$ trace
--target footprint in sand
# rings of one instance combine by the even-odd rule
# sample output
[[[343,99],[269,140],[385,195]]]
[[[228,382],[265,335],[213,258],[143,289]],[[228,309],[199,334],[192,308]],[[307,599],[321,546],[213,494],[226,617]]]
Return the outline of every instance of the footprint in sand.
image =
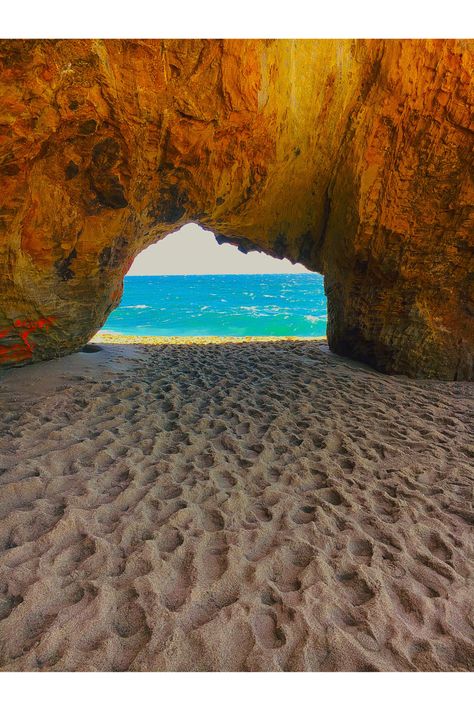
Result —
[[[271,483],[277,483],[280,479],[282,475],[282,471],[273,467],[268,470],[266,477]]]
[[[142,609],[137,603],[132,600],[128,600],[117,609],[117,614],[112,626],[117,635],[122,638],[128,638],[134,635],[141,630],[147,629],[146,618]]]
[[[400,517],[400,510],[397,501],[385,494],[377,492],[373,493],[374,502],[373,507],[375,512],[381,520],[390,523],[394,523],[398,521]]]
[[[344,572],[337,576],[338,580],[344,585],[349,598],[353,605],[358,606],[366,603],[374,597],[374,592],[370,589],[365,581],[355,572]]]
[[[219,473],[215,475],[215,480],[217,484],[220,489],[226,490],[230,489],[234,487],[236,483],[236,479],[233,475],[227,472],[222,472],[224,473]]]
[[[224,527],[224,520],[222,516],[219,512],[215,510],[209,511],[203,511],[201,516],[202,520],[202,525],[205,530],[211,532],[222,530]]]
[[[441,560],[445,562],[450,562],[452,558],[452,551],[447,544],[443,541],[441,537],[438,533],[434,531],[430,531],[428,535],[425,538],[425,544],[431,554],[435,556]]]
[[[183,544],[184,539],[183,536],[177,528],[169,526],[163,526],[159,531],[156,541],[157,546],[161,552],[171,553]]]
[[[436,666],[436,661],[433,654],[430,642],[427,640],[416,640],[410,644],[408,654],[411,661],[417,668],[423,670],[424,668],[428,670],[433,668],[433,662]]]
[[[172,612],[178,610],[185,602],[190,589],[190,582],[189,577],[186,571],[183,569],[181,570],[175,571],[165,579],[161,597],[161,601],[165,608]]]
[[[259,528],[248,533],[245,541],[242,542],[242,546],[244,551],[244,555],[247,560],[251,562],[257,562],[267,556],[272,550],[273,552],[275,546],[273,533],[261,533],[266,529]]]
[[[270,611],[262,611],[257,614],[253,622],[253,629],[258,644],[265,649],[274,649],[283,646],[286,642],[286,637],[282,629],[277,626],[276,615]]]
[[[200,581],[206,585],[213,583],[222,577],[228,567],[227,555],[228,551],[228,546],[224,544],[221,545],[217,544],[206,549],[200,557],[200,564],[199,568],[200,574]]]
[[[248,422],[243,422],[239,424],[238,424],[236,428],[236,433],[239,435],[243,435],[248,434],[250,430],[250,426]]]
[[[276,604],[281,601],[277,596],[274,591],[269,588],[262,592],[260,598],[263,605],[271,606]]]
[[[327,488],[328,476],[318,471],[312,470],[311,479],[300,486],[300,490],[304,493],[322,489]]]
[[[197,457],[197,462],[201,467],[205,468],[209,468],[215,465],[215,458],[214,454],[210,451],[208,451]]]
[[[153,492],[159,499],[163,500],[167,500],[174,499],[178,497],[182,494],[182,487],[175,485],[163,485],[158,487],[154,488]]]
[[[321,499],[327,503],[337,506],[341,505],[343,502],[343,500],[339,493],[334,489],[328,488],[318,489],[318,495]]]
[[[54,558],[54,565],[60,576],[65,576],[69,575],[82,563],[96,552],[96,547],[95,542],[86,535],[79,535],[66,544],[62,551]]]
[[[336,432],[330,432],[326,437],[325,441],[326,449],[329,453],[341,452],[342,439],[340,435]]]
[[[226,432],[219,437],[217,441],[221,446],[224,451],[229,452],[235,454],[239,452],[240,447],[239,443],[236,439]]]
[[[316,508],[315,506],[304,505],[300,507],[295,511],[290,516],[293,521],[298,524],[305,524],[310,522],[314,519],[314,515]]]
[[[354,538],[349,540],[347,547],[348,551],[354,555],[361,559],[366,563],[370,562],[373,554],[373,546],[368,540],[360,538]]]
[[[301,583],[298,576],[301,571],[300,566],[295,566],[284,562],[282,566],[275,567],[269,579],[281,593],[294,592],[301,589]]]
[[[316,553],[309,544],[301,543],[292,543],[289,547],[287,555],[289,562],[294,566],[298,568],[306,568],[313,559],[317,557]]]
[[[18,596],[10,595],[0,595],[0,620],[7,618],[16,607],[23,602],[23,597],[19,595]]]
[[[271,521],[273,517],[272,514],[267,507],[262,504],[258,503],[255,504],[247,517],[247,520],[252,521],[256,519],[262,522],[267,522]]]
[[[348,628],[357,640],[362,647],[369,651],[373,651],[375,652],[380,650],[380,646],[377,640],[372,631],[368,625],[357,625],[353,628]]]

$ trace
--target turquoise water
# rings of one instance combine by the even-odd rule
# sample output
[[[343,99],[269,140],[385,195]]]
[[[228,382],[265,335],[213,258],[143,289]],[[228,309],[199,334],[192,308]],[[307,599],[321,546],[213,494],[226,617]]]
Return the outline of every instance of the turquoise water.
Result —
[[[314,273],[304,274],[197,275],[161,276],[135,276],[125,277],[124,293],[120,305],[109,317],[102,330],[108,332],[129,335],[174,336],[291,336],[304,337],[325,335],[327,312],[322,276]]]

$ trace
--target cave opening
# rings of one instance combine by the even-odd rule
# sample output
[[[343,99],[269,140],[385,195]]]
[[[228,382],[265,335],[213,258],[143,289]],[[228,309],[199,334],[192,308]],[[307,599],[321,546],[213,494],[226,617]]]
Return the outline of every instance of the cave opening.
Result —
[[[135,259],[124,279],[124,290],[120,304],[109,316],[101,331],[102,334],[118,334],[128,336],[181,337],[283,337],[309,338],[326,336],[327,307],[322,276],[286,259],[277,259],[261,252],[244,253],[234,245],[218,243],[214,234],[194,223],[190,223],[143,250]]]

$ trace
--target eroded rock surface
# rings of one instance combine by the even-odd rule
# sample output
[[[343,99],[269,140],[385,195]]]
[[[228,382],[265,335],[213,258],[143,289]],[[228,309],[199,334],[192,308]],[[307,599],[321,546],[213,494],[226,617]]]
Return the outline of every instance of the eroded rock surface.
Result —
[[[247,40],[63,40],[1,41],[0,47],[0,365],[15,365],[65,354],[81,347],[102,325],[121,297],[124,274],[139,251],[190,221],[210,229],[222,240],[300,262],[325,275],[329,309],[328,339],[333,351],[363,360],[386,372],[449,379],[471,379],[474,371],[474,307],[472,189],[473,42],[462,40],[435,41]]]

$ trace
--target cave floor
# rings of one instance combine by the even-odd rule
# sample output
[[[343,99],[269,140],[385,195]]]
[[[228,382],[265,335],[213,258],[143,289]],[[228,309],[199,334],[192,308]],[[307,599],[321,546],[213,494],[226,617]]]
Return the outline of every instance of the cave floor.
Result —
[[[192,345],[104,345],[102,349],[7,372],[0,382],[0,670],[182,670],[263,671],[474,670],[473,497],[472,384],[419,381],[383,375],[331,354],[321,341]]]

